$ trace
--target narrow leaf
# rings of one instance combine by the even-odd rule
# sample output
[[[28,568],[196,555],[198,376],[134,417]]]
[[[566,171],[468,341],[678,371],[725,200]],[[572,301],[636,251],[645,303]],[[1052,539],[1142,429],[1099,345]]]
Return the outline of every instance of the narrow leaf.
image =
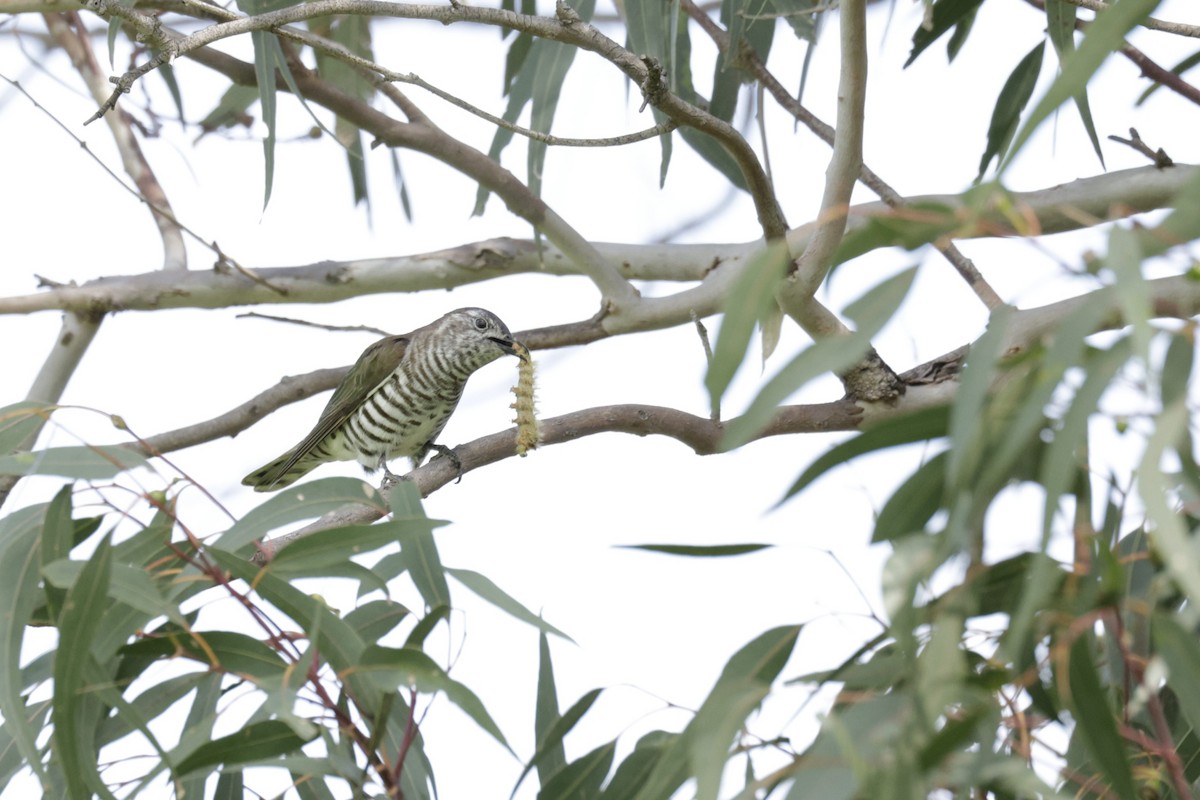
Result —
[[[1017,129],[1021,114],[1031,98],[1041,71],[1045,46],[1040,40],[1037,45],[1018,63],[1002,88],[995,105],[989,125],[985,149],[981,158],[976,181],[981,180],[993,158],[1001,155]]]
[[[229,766],[299,752],[301,747],[313,738],[304,738],[296,734],[292,727],[280,720],[266,720],[249,724],[235,733],[207,743],[199,747],[176,765],[176,772],[181,775],[218,764]]]
[[[54,658],[53,749],[66,775],[69,794],[74,797],[83,796],[93,792],[107,798],[113,797],[99,775],[96,748],[94,744],[95,729],[88,726],[79,711],[89,690],[84,677],[94,662],[91,650],[92,643],[104,617],[108,605],[106,601],[112,566],[111,536],[106,536],[100,543],[75,582],[67,592],[59,624],[59,645]]]
[[[384,512],[388,510],[384,500],[374,488],[361,480],[346,478],[329,478],[286,488],[246,514],[217,540],[213,547],[229,552],[237,551],[275,529],[294,522],[319,516],[347,504],[365,504]]]
[[[619,548],[641,550],[672,555],[692,557],[725,557],[743,555],[774,547],[769,544],[744,543],[746,544],[709,545],[640,544],[636,545],[615,545]]]
[[[768,244],[749,259],[731,288],[724,309],[724,315],[714,353],[705,379],[713,408],[718,407],[723,396],[744,359],[755,326],[771,306],[776,304],[775,291],[790,262],[790,256],[786,240]]]
[[[1040,124],[1066,100],[1079,94],[1110,53],[1120,48],[1125,35],[1157,7],[1161,0],[1119,0],[1097,14],[1094,21],[1089,25],[1077,50],[1063,65],[1061,73],[1038,103],[1014,138],[1013,142],[998,171],[1003,172]]]
[[[864,454],[897,446],[939,438],[946,435],[950,411],[944,407],[934,407],[887,420],[871,427],[862,433],[833,447],[815,461],[799,476],[780,501],[781,503],[801,491],[831,469]]]
[[[1071,710],[1078,723],[1075,729],[1077,735],[1081,735],[1095,762],[1095,767],[1107,775],[1118,797],[1136,798],[1137,793],[1130,768],[1129,757],[1119,735],[1111,706],[1096,672],[1091,636],[1086,633],[1076,639],[1070,650],[1069,678],[1072,697]]]
[[[146,458],[126,447],[118,445],[99,446],[74,446],[50,448],[38,451],[14,453],[0,457],[0,474],[19,475],[51,475],[90,480],[101,480],[110,478],[124,471],[149,465]]]
[[[526,608],[505,592],[486,576],[474,571],[462,569],[446,568],[445,572],[481,598],[514,617],[537,628],[544,633],[552,634],[569,641],[575,641],[560,630]]]

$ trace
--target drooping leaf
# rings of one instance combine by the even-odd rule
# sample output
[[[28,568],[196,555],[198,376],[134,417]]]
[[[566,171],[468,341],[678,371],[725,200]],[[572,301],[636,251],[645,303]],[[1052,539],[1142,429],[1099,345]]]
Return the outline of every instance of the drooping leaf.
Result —
[[[7,454],[19,449],[27,449],[33,445],[29,439],[39,431],[49,417],[51,408],[42,403],[22,402],[0,408],[0,454]]]
[[[779,406],[794,392],[811,380],[828,373],[838,373],[859,362],[871,347],[871,339],[894,315],[907,295],[916,274],[915,266],[887,279],[847,306],[844,312],[857,326],[849,335],[822,339],[815,342],[796,356],[765,384],[743,414],[729,421],[721,443],[722,449],[731,449],[749,441],[767,426]]]
[[[831,469],[864,454],[897,446],[939,438],[947,434],[950,411],[944,407],[933,407],[886,420],[869,428],[856,436],[833,447],[815,461],[799,476],[780,501],[781,502],[795,495]]]
[[[1045,5],[1048,33],[1061,63],[1073,53],[1075,48],[1074,33],[1077,7],[1063,0],[1048,0]],[[1091,113],[1086,84],[1073,98],[1089,138],[1100,162],[1101,168],[1105,168],[1100,142]]]
[[[914,203],[880,214],[869,216],[863,224],[854,226],[848,229],[830,264],[836,266],[879,248],[898,246],[911,251],[951,234],[962,226],[963,221],[953,207],[942,203],[931,202],[927,203]]]
[[[1119,0],[1100,12],[1088,27],[1078,48],[1062,65],[1062,71],[1035,107],[1014,137],[1012,144],[998,169],[1003,172],[1042,122],[1066,100],[1079,94],[1110,53],[1120,48],[1126,34],[1157,7],[1161,0]]]
[[[738,163],[717,140],[707,134],[689,126],[685,126],[679,130],[682,139],[699,155],[726,178],[734,186],[744,191],[749,188]],[[669,77],[672,89],[679,97],[687,102],[709,108],[711,103],[698,95],[694,88],[690,66],[691,48],[687,18],[681,18],[676,27],[674,64],[676,69]]]
[[[706,377],[706,383],[713,408],[718,407],[723,396],[744,359],[754,328],[776,302],[775,291],[790,262],[789,250],[785,240],[768,244],[751,256],[730,290],[725,304],[723,321]]]
[[[539,664],[535,707],[534,730],[537,750],[514,786],[513,796],[531,765],[537,767],[540,785],[544,786],[552,775],[566,765],[565,749],[561,736],[552,740],[548,736],[561,719],[552,659],[547,635],[544,631],[539,633]]]
[[[54,659],[54,708],[51,716],[54,727],[53,750],[66,776],[69,793],[74,797],[94,793],[106,798],[114,798],[99,775],[94,728],[89,725],[88,715],[80,713],[88,699],[89,688],[85,677],[95,662],[92,655],[92,643],[101,625],[108,605],[106,601],[112,565],[111,535],[103,538],[74,583],[67,592],[59,622],[59,644]]]
[[[898,487],[879,512],[872,537],[872,542],[889,541],[913,533],[920,532],[943,504],[945,486],[946,452],[941,452],[931,458],[922,465]]]
[[[639,792],[667,753],[673,752],[682,754],[682,750],[678,747],[679,734],[662,731],[653,731],[641,737],[630,754],[620,763],[600,796],[606,800],[625,800],[632,797],[638,797],[642,800],[650,800]],[[664,790],[667,796],[683,782],[686,765],[681,759],[679,769],[674,771],[679,781],[668,781]]]
[[[314,574],[343,563],[356,556],[407,540],[410,535],[429,532],[445,523],[424,517],[404,518],[393,515],[390,519],[370,525],[359,525],[320,531],[291,543],[274,555],[266,568],[284,577]]]
[[[6,609],[0,616],[0,712],[4,720],[3,731],[15,745],[24,763],[29,766],[42,784],[47,786],[49,778],[36,744],[37,734],[32,723],[39,713],[32,707],[28,707],[22,693],[23,685],[20,660],[26,625],[38,601],[39,540],[47,505],[33,505],[13,511],[0,519],[0,608]]]
[[[610,770],[616,749],[616,742],[612,741],[601,745],[559,770],[542,788],[538,795],[538,800],[591,800],[600,796],[601,787]]]
[[[303,745],[312,740],[300,736],[285,722],[278,720],[266,720],[248,724],[238,731],[200,746],[175,766],[179,775],[219,764],[226,765],[237,765],[291,753],[298,753]]]
[[[0,474],[17,475],[50,475],[89,480],[101,480],[110,478],[122,472],[149,465],[146,458],[127,447],[116,445],[80,446],[56,447],[30,452],[21,452],[0,456]]]
[[[674,69],[672,58],[673,48],[673,37],[669,36],[673,13],[677,13],[677,4],[670,0],[625,0],[623,6],[630,48],[637,56],[652,58],[661,66],[666,76],[670,76]],[[662,152],[660,171],[660,187],[665,181],[671,155],[671,132],[659,136]],[[655,125],[667,121],[667,116],[656,108],[651,108]]]
[[[517,619],[533,626],[544,633],[552,634],[569,641],[575,641],[566,634],[526,608],[505,592],[485,575],[471,570],[450,568],[445,568],[445,572],[482,599]]]
[[[509,86],[509,100],[502,118],[515,125],[527,105],[532,105],[530,128],[543,133],[550,132],[565,79],[574,59],[578,48],[538,37],[532,44],[517,77]],[[530,141],[527,150],[527,185],[535,194],[539,194],[543,175],[547,146],[544,142]],[[498,128],[488,152],[489,157],[498,162],[514,134],[506,128]],[[581,0],[573,9],[583,21],[589,21],[594,13],[595,0]],[[490,188],[481,185],[478,190],[473,215],[482,214],[490,192]]]
[[[151,656],[161,659],[176,657],[189,658],[213,670],[260,680],[279,679],[288,665],[275,650],[260,640],[238,632],[214,630],[171,633],[165,636],[143,638],[126,646],[122,651],[129,656]]]
[[[539,693],[538,708],[535,724],[537,735],[537,746],[534,754],[521,773],[513,790],[514,795],[528,772],[537,766],[541,782],[544,787],[550,778],[566,764],[563,740],[592,706],[604,690],[595,688],[582,696],[561,716],[557,715],[557,697],[553,701],[556,707],[551,713],[550,696],[554,688],[551,682],[553,675],[550,665],[548,647],[544,652],[545,658],[540,661],[542,668],[539,673]]]
[[[411,648],[392,648],[372,644],[365,649],[359,663],[351,670],[371,677],[383,691],[393,691],[399,687],[413,688],[422,693],[444,692],[449,700],[461,709],[481,728],[507,749],[511,751],[504,736],[478,697],[464,685],[453,679],[425,653]]]
[[[379,599],[364,604],[344,615],[344,621],[354,629],[365,642],[373,644],[389,633],[406,618],[410,616],[410,611],[403,605],[395,601]]]
[[[362,504],[371,506],[383,512],[388,511],[384,500],[374,488],[361,480],[346,478],[328,478],[286,488],[246,514],[217,540],[213,546],[228,552],[235,552],[275,529],[294,522],[319,516],[327,512],[348,504]]]
[[[947,31],[956,26],[965,18],[975,13],[982,0],[935,0],[930,18],[928,27],[922,22],[912,36],[913,46],[908,59],[904,65],[906,67],[915,61],[920,54]]]
[[[981,181],[993,158],[1000,157],[1017,130],[1021,114],[1031,98],[1041,70],[1045,46],[1040,40],[1037,45],[1017,64],[1002,88],[995,105],[989,125],[986,144],[980,163],[976,181]]]
[[[1077,638],[1071,648],[1069,670],[1072,700],[1071,711],[1078,723],[1074,734],[1081,736],[1092,756],[1095,768],[1107,775],[1118,797],[1136,797],[1137,793],[1130,768],[1129,757],[1119,735],[1111,706],[1096,672],[1090,634],[1085,633]]]

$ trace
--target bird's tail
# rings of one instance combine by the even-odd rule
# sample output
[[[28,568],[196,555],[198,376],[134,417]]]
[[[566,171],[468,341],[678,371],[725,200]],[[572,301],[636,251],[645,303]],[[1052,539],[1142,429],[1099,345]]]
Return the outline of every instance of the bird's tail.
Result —
[[[292,484],[324,461],[310,456],[298,456],[293,449],[243,478],[242,483],[260,492],[276,491]]]

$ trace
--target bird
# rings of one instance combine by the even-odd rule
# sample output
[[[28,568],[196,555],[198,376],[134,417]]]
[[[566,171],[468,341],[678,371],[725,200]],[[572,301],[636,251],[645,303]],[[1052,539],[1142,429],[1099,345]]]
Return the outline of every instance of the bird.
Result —
[[[336,389],[312,431],[294,447],[244,478],[241,483],[263,493],[287,487],[324,462],[358,460],[369,474],[382,467],[387,478],[395,478],[387,467],[388,460],[408,456],[416,468],[432,449],[449,457],[462,474],[452,450],[434,442],[458,404],[470,374],[506,354],[528,359],[528,350],[514,340],[507,326],[493,313],[481,308],[459,308],[408,334],[387,337],[368,346]]]

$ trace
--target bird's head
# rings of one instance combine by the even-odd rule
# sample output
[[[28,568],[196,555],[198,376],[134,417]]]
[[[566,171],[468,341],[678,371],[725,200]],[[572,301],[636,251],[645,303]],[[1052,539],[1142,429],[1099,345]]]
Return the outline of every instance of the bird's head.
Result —
[[[438,327],[457,342],[456,346],[475,354],[479,366],[494,360],[504,354],[513,355],[524,360],[528,358],[528,351],[519,343],[515,341],[507,326],[493,313],[481,308],[468,307],[451,311],[440,320]]]

